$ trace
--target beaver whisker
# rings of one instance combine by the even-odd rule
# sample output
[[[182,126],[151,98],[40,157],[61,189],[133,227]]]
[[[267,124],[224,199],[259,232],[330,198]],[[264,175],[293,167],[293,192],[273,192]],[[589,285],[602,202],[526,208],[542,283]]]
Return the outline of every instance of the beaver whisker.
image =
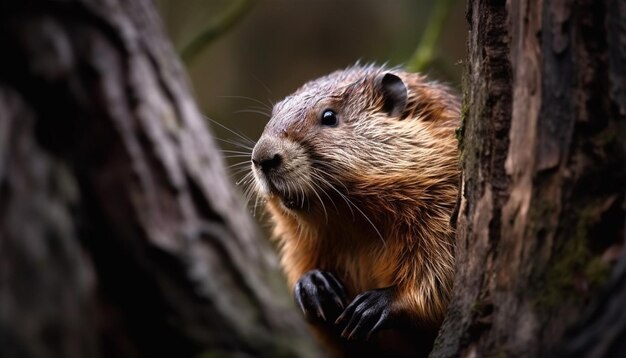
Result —
[[[254,181],[255,183],[252,171],[250,171],[239,180],[236,183],[236,185],[240,185],[243,184],[244,186],[244,193],[245,205],[248,206],[252,196],[256,194],[256,189],[255,191],[253,185]]]
[[[217,150],[222,153],[237,154],[244,154],[248,156],[248,158],[251,154],[251,152],[249,151],[241,151],[225,149],[224,149]]]
[[[256,191],[253,185],[253,182],[249,183],[247,183],[247,188],[245,192],[244,191],[245,199],[245,205],[250,207],[250,203],[254,194],[255,200],[254,204],[255,208],[258,204],[259,195],[256,195]]]
[[[231,173],[235,176],[238,177],[242,175],[243,174],[247,174],[245,173],[249,172],[249,168],[245,167],[243,167],[239,168],[231,169]]]
[[[231,173],[237,177],[238,176],[245,173],[251,173],[250,168],[250,163],[246,160],[242,161],[244,162],[234,164],[227,167],[226,168],[231,171]]]
[[[261,197],[257,195],[255,199],[255,203],[253,209],[253,217],[256,217],[256,210],[258,206],[258,202],[260,198]]]
[[[265,117],[270,117],[271,115],[272,114],[261,110],[260,110],[252,108],[250,109],[246,109],[234,111],[233,114],[250,113],[257,114],[261,115]]]
[[[267,110],[271,111],[272,109],[271,103],[269,104],[257,99],[251,97],[245,96],[227,95],[229,96],[216,96],[219,98],[239,99],[243,99],[251,101],[258,104],[262,106],[261,108],[267,109]]]
[[[342,196],[347,203],[352,205],[369,223],[376,232],[382,242],[384,247],[386,247],[386,242],[383,237],[382,235],[376,226],[368,216],[355,204],[349,198],[334,187],[334,186],[330,185],[330,187],[334,190],[341,196]]]
[[[317,168],[312,171],[312,176],[313,176],[319,180],[322,184],[333,189],[335,190],[333,191],[338,191],[338,190],[334,188],[330,181],[326,179],[319,173],[317,171],[324,173],[321,169]],[[353,220],[355,220],[355,215],[350,204],[349,204],[344,196],[340,193],[339,193],[341,198],[345,201],[351,213]],[[346,190],[347,193],[348,191],[344,184],[344,186]],[[337,208],[336,204],[334,208]]]
[[[224,129],[235,135],[246,142],[254,146],[255,142],[255,141],[244,135],[240,133],[238,133],[222,124],[212,119],[205,115],[203,115],[203,119],[204,118]]]
[[[245,149],[250,151],[251,154],[253,147],[251,142],[250,145],[249,145],[231,140],[223,139],[218,137],[214,137],[216,140],[232,145],[241,149]]]
[[[322,199],[321,198],[317,192],[314,187],[315,183],[313,182],[307,182],[308,187],[309,187],[314,194],[318,199],[319,200],[323,210],[324,211],[325,219],[326,224],[328,224],[328,216],[327,211]],[[322,192],[324,192],[323,189]]]
[[[249,155],[239,154],[236,154],[232,155],[228,155],[222,157],[226,159],[231,158],[247,158],[251,157]]]
[[[324,188],[324,185],[329,187],[329,184],[327,180],[322,177],[317,171],[317,169],[313,168],[312,167],[311,174],[312,178],[316,179],[321,182],[322,185],[318,184],[313,181],[312,182],[313,185],[317,185],[315,186],[320,189],[329,199],[335,208],[336,212],[337,211],[339,210],[336,204],[332,198]]]
[[[319,189],[324,195],[326,195],[335,208],[335,211],[338,211],[338,208],[335,203],[331,196],[328,194],[326,190],[325,190],[319,185],[313,181],[310,183],[308,183],[310,187],[312,185]],[[315,177],[314,175],[317,175],[317,173],[311,172],[312,176]],[[322,201],[321,199],[320,197],[320,201]]]
[[[302,195],[302,199],[300,203],[301,205],[300,204],[301,209],[304,209],[305,199],[305,195],[304,190],[301,184],[300,182],[298,186],[300,190],[300,192]]]
[[[235,184],[238,186],[244,182],[248,179],[250,179],[254,180],[252,171],[250,171],[243,177],[237,181],[236,182]]]
[[[287,204],[287,206],[291,209],[292,209],[297,205],[298,197],[298,189],[295,184],[296,183],[290,182],[286,182],[287,191],[287,195],[284,197],[287,198],[287,203],[284,199],[282,204]],[[294,198],[295,197],[296,202],[294,206],[293,204]]]
[[[350,207],[353,206],[369,223],[376,232],[385,247],[386,247],[386,242],[380,232],[376,226],[368,216],[353,202],[347,196],[342,193],[326,179],[322,178],[319,174],[312,171],[312,175],[317,174],[316,177],[320,180],[324,182],[328,187],[332,189],[339,194],[348,205],[348,207],[352,213],[353,219],[355,218],[354,213]]]
[[[325,161],[318,159],[311,159],[311,162],[318,165],[319,167],[324,168],[330,169],[341,172],[343,168],[339,167],[340,166],[335,163],[333,163],[329,161]]]
[[[330,169],[334,169],[335,171],[340,172],[345,171],[345,168],[341,168],[337,165],[332,163],[329,163],[318,160],[311,160],[315,163],[320,165],[320,167],[314,167],[314,169],[319,171],[322,174],[326,175],[326,177],[330,178],[334,178],[334,176],[330,174],[331,173],[327,170],[323,170],[323,167],[326,166]],[[347,194],[348,190],[348,189],[344,183],[340,181],[337,182],[344,188]],[[326,180],[327,184],[330,180]]]
[[[229,169],[236,168],[242,166],[244,167],[244,170],[249,170],[250,162],[249,160],[242,160],[242,161],[229,165],[225,168]]]

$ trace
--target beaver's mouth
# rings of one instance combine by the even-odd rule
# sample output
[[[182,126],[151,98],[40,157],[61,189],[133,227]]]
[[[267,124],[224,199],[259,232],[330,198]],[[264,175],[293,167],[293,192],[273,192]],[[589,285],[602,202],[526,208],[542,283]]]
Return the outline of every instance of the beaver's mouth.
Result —
[[[265,195],[268,199],[278,199],[284,208],[294,211],[308,210],[309,201],[307,198],[308,192],[301,188],[305,185],[293,179],[294,175],[292,172],[283,170],[273,170],[266,172],[253,167],[255,178],[259,185],[260,192]]]
[[[269,191],[270,195],[279,199],[282,205],[286,208],[290,210],[305,210],[308,206],[308,201],[304,192],[295,193],[287,189],[287,186],[280,181],[275,178],[266,177],[266,181]]]
[[[307,208],[308,202],[303,194],[298,195],[291,193],[284,192],[276,189],[272,183],[272,191],[271,189],[272,194],[279,198],[282,205],[286,208],[292,210],[303,210]]]
[[[303,209],[304,205],[304,201],[300,199],[300,200],[293,198],[287,198],[281,197],[281,203],[287,208],[291,210],[296,210]]]

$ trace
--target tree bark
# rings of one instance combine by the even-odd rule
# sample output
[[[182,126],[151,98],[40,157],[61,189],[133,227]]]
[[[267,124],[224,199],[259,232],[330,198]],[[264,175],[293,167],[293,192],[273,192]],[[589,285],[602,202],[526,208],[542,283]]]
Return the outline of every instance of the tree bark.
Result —
[[[623,252],[625,213],[626,167],[626,3],[620,0],[539,0],[503,1],[469,0],[466,14],[470,25],[463,125],[461,129],[464,181],[458,224],[457,270],[454,296],[433,353],[433,357],[472,356],[550,356],[556,354],[579,356],[607,356],[626,355],[623,307],[626,285],[623,263],[597,302],[589,305],[609,277],[614,263]],[[577,322],[576,327],[565,337],[568,328]],[[587,306],[591,313],[580,315]]]
[[[314,356],[316,351],[291,303],[269,246],[263,241],[227,177],[222,160],[187,87],[184,71],[164,36],[157,14],[149,0],[33,0],[0,3],[0,284],[0,357],[195,356],[201,353],[246,356]]]

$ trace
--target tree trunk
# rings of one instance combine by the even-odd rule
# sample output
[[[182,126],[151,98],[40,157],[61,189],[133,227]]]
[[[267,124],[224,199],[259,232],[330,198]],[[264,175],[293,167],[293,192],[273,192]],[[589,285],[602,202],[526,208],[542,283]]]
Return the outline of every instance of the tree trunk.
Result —
[[[464,179],[463,197],[458,218],[458,261],[454,296],[433,354],[437,357],[468,356],[550,356],[556,354],[580,356],[605,356],[626,355],[626,316],[623,308],[626,295],[626,262],[622,262],[602,295],[597,299],[598,288],[608,281],[614,263],[622,253],[624,238],[626,176],[625,166],[626,108],[626,3],[622,0],[537,0],[505,1],[469,0],[467,15],[470,24],[464,122],[461,131]],[[595,297],[597,301],[586,315],[580,314]],[[564,338],[568,328],[578,321],[577,326]]]
[[[222,159],[189,92],[184,73],[164,35],[155,10],[149,0],[31,0],[0,3],[0,275],[0,357],[195,356],[202,353],[245,356],[316,355],[304,325],[293,309],[272,253],[262,239],[227,178]]]

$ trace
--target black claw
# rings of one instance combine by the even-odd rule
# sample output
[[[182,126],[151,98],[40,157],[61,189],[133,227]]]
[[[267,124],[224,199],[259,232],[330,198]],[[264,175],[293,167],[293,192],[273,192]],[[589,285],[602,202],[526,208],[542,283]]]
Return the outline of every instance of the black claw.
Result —
[[[393,288],[387,288],[367,291],[357,296],[347,307],[335,323],[343,328],[341,336],[347,339],[366,339],[376,332],[388,325],[392,318],[391,307],[393,296]]]
[[[296,302],[298,306],[305,315],[306,311],[305,306],[303,302],[302,295],[303,294],[301,284],[300,282],[297,282],[294,289],[294,297]]]
[[[374,325],[369,331],[366,336],[366,339],[369,339],[371,336],[373,334],[380,330],[388,321],[389,313],[390,312],[386,311],[380,316],[378,320]]]
[[[337,319],[335,323],[340,325],[350,318],[350,319],[354,316],[355,311],[360,303],[362,301],[367,297],[367,293],[371,291],[367,291],[367,292],[360,294],[354,299]]]
[[[339,282],[331,273],[318,270],[313,270],[304,274],[297,282],[294,289],[294,296],[296,302],[308,320],[315,323],[334,321],[346,305],[346,295],[342,285]]]
[[[329,292],[334,292],[333,298],[336,303],[340,305],[342,309],[345,308],[345,304],[347,303],[347,297],[344,289],[342,284],[338,281],[334,275],[328,273],[325,275],[326,281],[326,286]]]

